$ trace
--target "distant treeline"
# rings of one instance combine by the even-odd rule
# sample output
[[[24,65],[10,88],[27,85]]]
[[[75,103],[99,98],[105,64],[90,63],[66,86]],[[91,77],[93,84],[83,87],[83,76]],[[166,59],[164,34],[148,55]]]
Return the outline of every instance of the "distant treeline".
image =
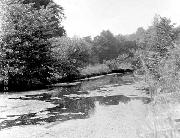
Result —
[[[72,38],[67,37],[65,29],[61,24],[64,17],[64,11],[62,6],[58,5],[51,0],[1,0],[2,7],[1,18],[2,22],[0,36],[0,59],[1,89],[12,90],[28,90],[34,88],[39,88],[49,84],[58,82],[60,80],[72,80],[82,75],[84,76],[94,74],[100,74],[104,72],[111,72],[112,70],[125,69],[137,69],[140,64],[135,52],[139,49],[139,44],[144,38],[147,31],[141,27],[137,29],[136,33],[129,35],[114,35],[109,30],[103,31],[97,36],[93,38],[89,36],[81,38],[74,37]]]

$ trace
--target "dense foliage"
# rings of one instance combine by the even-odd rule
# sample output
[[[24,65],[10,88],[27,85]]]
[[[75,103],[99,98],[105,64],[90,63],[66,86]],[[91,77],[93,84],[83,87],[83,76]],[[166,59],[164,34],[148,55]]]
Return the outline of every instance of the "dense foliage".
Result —
[[[116,58],[120,55],[125,54],[131,55],[132,57],[132,53],[131,51],[136,49],[136,43],[135,41],[131,41],[127,40],[124,36],[124,39],[122,35],[115,36],[109,31],[102,31],[100,35],[95,37],[93,42],[94,44],[94,50],[98,58],[99,63],[103,63],[104,60],[111,60]]]
[[[164,17],[156,16],[154,19],[154,23],[146,32],[145,37],[143,41],[139,42],[139,51],[137,51],[137,56],[141,63],[141,69],[143,69],[145,73],[145,79],[148,84],[152,95],[156,94],[160,92],[166,92],[177,91],[174,89],[178,88],[179,78],[179,49],[175,42],[177,35],[174,30],[174,27],[170,20]]]
[[[8,83],[10,90],[12,85],[13,88],[31,87],[34,85],[42,83],[47,83],[50,76],[52,59],[51,56],[51,45],[48,40],[54,33],[58,29],[55,25],[60,21],[54,20],[51,19],[54,17],[54,10],[50,4],[45,7],[41,7],[38,9],[34,8],[33,3],[27,4],[22,4],[16,1],[10,1],[6,0],[8,1],[4,1],[3,9],[4,13],[2,18],[3,24],[2,22],[1,43],[1,59],[0,63],[1,67],[1,73],[5,78]]]
[[[61,24],[64,17],[63,8],[59,5],[55,4],[52,0],[3,0],[1,10],[2,28],[0,36],[1,55],[0,59],[1,73],[1,80],[11,89],[26,88],[28,89],[37,86],[44,85],[62,80],[71,81],[83,75],[100,74],[123,69],[140,70],[153,80],[152,86],[156,86],[155,83],[159,84],[159,80],[163,80],[162,70],[166,67],[165,61],[173,59],[172,52],[175,48],[175,39],[180,29],[175,29],[168,19],[159,17],[156,17],[153,25],[146,30],[141,27],[133,34],[127,35],[115,35],[108,30],[102,32],[97,36],[93,38],[89,36],[81,38],[72,38],[66,37],[65,30]],[[177,58],[177,53],[173,56]]]
[[[62,38],[53,38],[49,40],[52,44],[53,48],[52,50],[52,54],[54,61],[53,65],[54,71],[54,73],[59,74],[58,76],[65,77],[72,81],[75,77],[79,76],[80,71],[79,73],[80,68],[81,68],[88,65],[90,59],[91,51],[91,46],[89,43],[82,39],[76,38],[60,37]]]
[[[24,4],[28,4],[33,3],[33,7],[37,10],[39,10],[43,7],[45,8],[47,7],[51,9],[52,10],[51,17],[50,19],[49,17],[49,22],[53,22],[52,26],[52,30],[50,31],[54,32],[48,37],[59,37],[65,35],[66,31],[65,33],[64,27],[61,24],[62,20],[64,19],[64,15],[63,8],[61,5],[57,5],[53,0],[19,0],[20,3]]]

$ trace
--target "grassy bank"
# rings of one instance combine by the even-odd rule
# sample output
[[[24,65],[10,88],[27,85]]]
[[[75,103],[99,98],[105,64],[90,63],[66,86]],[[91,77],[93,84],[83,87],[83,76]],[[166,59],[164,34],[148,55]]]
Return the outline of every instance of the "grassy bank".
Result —
[[[79,74],[76,76],[65,77],[56,79],[52,84],[62,82],[73,82],[78,80],[92,77],[97,76],[104,75],[112,73],[121,73],[123,74],[129,72],[133,72],[133,69],[131,68],[126,68],[127,66],[123,68],[115,69],[110,68],[108,65],[104,64],[97,64],[95,65],[90,65],[83,68],[79,70]]]
[[[79,81],[77,80],[89,78],[97,76],[104,75],[112,73],[120,73],[124,74],[129,72],[133,72],[133,69],[129,68],[126,68],[125,66],[121,69],[122,68],[116,69],[118,68],[114,69],[110,68],[108,65],[104,64],[97,64],[95,65],[90,65],[83,68],[79,70],[79,74],[66,77],[68,76],[63,77],[59,75],[54,76],[50,79],[48,83],[41,83],[40,81],[36,80],[33,81],[32,84],[27,87],[25,87],[24,88],[23,83],[21,87],[15,87],[12,85],[8,86],[6,86],[10,88],[6,91],[19,91],[36,90],[43,89],[47,88],[52,85],[57,83],[74,82]],[[0,83],[0,91],[3,92],[5,87],[3,83],[3,80],[1,80]]]

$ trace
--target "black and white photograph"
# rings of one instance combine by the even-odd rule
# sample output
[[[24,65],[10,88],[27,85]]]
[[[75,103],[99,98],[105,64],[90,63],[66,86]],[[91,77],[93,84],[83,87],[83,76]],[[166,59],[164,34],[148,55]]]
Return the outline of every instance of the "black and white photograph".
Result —
[[[180,9],[180,0],[0,0],[0,138],[180,138]]]

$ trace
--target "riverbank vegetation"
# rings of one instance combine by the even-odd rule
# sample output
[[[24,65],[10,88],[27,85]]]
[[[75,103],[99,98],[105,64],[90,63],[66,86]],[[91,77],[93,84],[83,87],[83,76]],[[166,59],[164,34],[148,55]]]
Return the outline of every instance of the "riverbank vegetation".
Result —
[[[141,72],[145,77],[146,81],[149,85],[153,96],[158,91],[174,91],[178,85],[179,59],[177,41],[179,30],[172,25],[169,19],[162,17],[156,17],[153,25],[146,30],[141,27],[133,34],[127,35],[115,35],[108,30],[102,31],[99,35],[92,38],[89,36],[80,38],[76,37],[71,38],[66,35],[65,29],[62,25],[65,16],[63,7],[50,0],[42,1],[44,0],[3,0],[1,3],[1,20],[0,45],[1,47],[0,51],[1,55],[0,60],[1,90],[28,90],[34,88],[40,88],[50,84],[59,82],[60,81],[72,81],[84,77],[104,74],[112,72],[119,72],[136,70],[136,72]]]
[[[152,98],[159,99],[160,96],[167,95],[167,93],[178,93],[180,87],[179,82],[180,84],[180,78],[179,74],[180,70],[180,63],[179,65],[180,58],[179,54],[180,50],[178,44],[179,28],[175,28],[173,23],[171,23],[171,20],[164,17],[156,16],[155,16],[153,25],[149,27],[146,31],[143,38],[138,41],[138,49],[136,52],[137,57],[139,65],[139,69],[137,71],[141,72],[142,73],[143,72],[144,79],[145,81],[148,85],[148,90],[151,95]]]
[[[136,45],[135,41],[130,41],[121,35],[115,36],[109,31],[102,31],[100,35],[93,38],[89,37],[80,38],[76,37],[72,38],[67,37],[64,27],[60,24],[64,18],[64,11],[62,7],[50,0],[45,1],[39,0],[37,1],[33,0],[29,1],[25,0],[3,0],[1,3],[1,21],[2,19],[0,39],[1,51],[0,63],[1,69],[1,90],[20,90],[43,87],[52,83],[55,83],[61,80],[66,81],[71,81],[82,76],[97,74],[108,73],[115,69],[122,69],[118,68],[120,60],[116,60],[117,56],[126,54],[126,58],[133,56],[131,51],[136,49]],[[120,62],[124,62],[122,58]]]
[[[153,24],[146,30],[143,37],[137,41],[138,50],[136,50],[137,68],[135,72],[140,75],[145,83],[143,85],[144,90],[150,95],[152,100],[149,107],[148,120],[148,124],[153,124],[143,135],[143,137],[179,137],[179,131],[177,118],[179,118],[179,102],[180,92],[179,94],[180,88],[180,60],[179,37],[179,27],[175,27],[171,20],[165,17],[155,16]]]

